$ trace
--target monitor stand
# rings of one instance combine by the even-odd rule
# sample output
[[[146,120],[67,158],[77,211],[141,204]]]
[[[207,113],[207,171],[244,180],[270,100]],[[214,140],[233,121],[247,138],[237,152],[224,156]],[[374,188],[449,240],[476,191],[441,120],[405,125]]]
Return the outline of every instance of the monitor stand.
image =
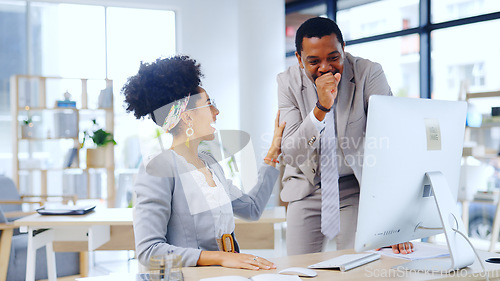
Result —
[[[471,247],[463,236],[451,229],[457,229],[466,235],[467,234],[451,192],[445,177],[441,172],[427,172],[425,175],[424,185],[430,185],[432,190],[443,227],[448,247],[451,257],[443,258],[425,259],[412,261],[401,265],[396,266],[393,268],[416,271],[433,272],[450,272],[471,265],[474,261],[474,253]]]

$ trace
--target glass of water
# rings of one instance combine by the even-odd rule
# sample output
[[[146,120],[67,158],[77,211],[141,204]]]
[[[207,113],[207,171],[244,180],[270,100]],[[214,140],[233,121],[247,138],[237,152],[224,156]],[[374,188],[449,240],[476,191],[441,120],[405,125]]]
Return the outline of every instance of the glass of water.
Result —
[[[168,254],[164,255],[160,255],[151,257],[149,263],[149,267],[148,272],[152,281],[183,281],[182,266],[182,259],[180,255],[172,254]]]

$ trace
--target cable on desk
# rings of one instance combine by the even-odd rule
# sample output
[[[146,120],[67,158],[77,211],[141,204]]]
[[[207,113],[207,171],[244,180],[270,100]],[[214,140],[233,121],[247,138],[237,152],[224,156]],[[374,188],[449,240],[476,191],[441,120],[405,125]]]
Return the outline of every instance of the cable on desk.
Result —
[[[417,229],[432,230],[441,230],[445,228],[441,227],[432,227],[418,226]]]
[[[457,229],[453,228],[450,228],[454,231],[459,234],[466,239],[470,246],[473,250],[479,262],[480,263],[484,273],[485,273],[486,281],[489,281],[489,274],[486,270],[485,266],[482,260],[474,247],[467,236],[462,233],[462,232]]]

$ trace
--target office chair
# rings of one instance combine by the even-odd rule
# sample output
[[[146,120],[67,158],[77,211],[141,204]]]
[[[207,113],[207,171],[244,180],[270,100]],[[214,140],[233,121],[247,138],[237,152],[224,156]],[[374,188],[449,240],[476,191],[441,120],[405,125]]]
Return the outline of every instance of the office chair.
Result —
[[[26,203],[21,198],[14,183],[10,178],[0,175],[0,271],[0,281],[24,281],[26,274],[27,254],[28,234],[24,233],[19,233],[12,223],[13,219],[21,217],[23,213],[21,203]],[[57,273],[57,277],[76,275],[80,274],[80,257],[79,253],[56,253]],[[37,251],[37,262],[35,276],[36,280],[48,278],[47,269],[46,252],[44,247]],[[41,202],[31,201],[37,203]]]

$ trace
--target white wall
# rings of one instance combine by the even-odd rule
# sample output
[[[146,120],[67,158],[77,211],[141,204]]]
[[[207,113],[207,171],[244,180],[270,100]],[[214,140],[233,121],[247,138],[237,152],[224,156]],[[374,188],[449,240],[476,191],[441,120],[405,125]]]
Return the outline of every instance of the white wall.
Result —
[[[192,56],[200,62],[205,76],[203,86],[211,97],[216,99],[220,112],[217,123],[218,129],[241,130],[249,134],[253,145],[256,162],[252,158],[252,151],[248,151],[243,155],[239,155],[241,176],[246,190],[256,181],[256,165],[261,163],[269,147],[273,131],[274,120],[277,110],[277,90],[276,75],[285,69],[285,7],[284,0],[175,0],[165,1],[177,7],[178,43],[178,52]]]
[[[277,105],[277,94],[276,75],[284,70],[285,64],[285,5],[284,0],[146,0],[139,1],[132,0],[43,0],[47,2],[106,5],[122,7],[172,10],[176,11],[177,53],[189,55],[201,63],[205,77],[202,82],[209,95],[216,100],[221,113],[216,124],[219,129],[240,129],[249,133],[252,139],[259,164],[269,147]]]
[[[274,121],[277,111],[277,90],[276,75],[284,70],[285,64],[285,17],[284,2],[280,0],[254,0],[250,1],[240,1],[240,24],[239,57],[240,63],[239,67],[240,79],[239,87],[240,93],[240,122],[242,130],[249,132],[256,149],[257,158],[261,162],[268,150],[273,131]]]
[[[188,55],[200,62],[205,78],[201,81],[211,98],[215,98],[221,113],[218,117],[217,125],[218,129],[238,129],[240,117],[235,106],[240,103],[239,90],[240,76],[238,72],[239,61],[238,30],[239,23],[238,16],[238,1],[230,0],[213,0],[209,1],[199,0],[178,0],[169,2],[177,2],[182,5],[176,14],[178,27],[178,53]]]
[[[272,136],[274,120],[277,110],[277,92],[276,75],[285,69],[285,9],[284,0],[188,0],[164,1],[174,3],[178,8],[177,18],[178,30],[178,52],[192,56],[200,62],[205,76],[203,86],[211,97],[216,99],[220,112],[217,123],[218,129],[233,130],[242,130],[250,135],[256,157],[254,161],[251,150],[238,157],[243,185],[246,190],[256,181],[257,164],[261,163],[269,147]]]
[[[257,165],[261,163],[269,147],[272,136],[274,120],[277,109],[277,92],[276,75],[285,69],[285,6],[283,0],[220,0],[214,1],[192,0],[180,8],[178,21],[179,29],[179,52],[191,55],[202,63],[202,68],[205,74],[203,85],[211,97],[215,98],[221,112],[216,125],[220,129],[235,130],[240,129],[250,135],[254,149],[238,155],[243,186],[247,191],[256,180]]]
[[[273,130],[273,123],[277,108],[277,94],[276,75],[284,70],[285,50],[285,21],[284,0],[213,0],[209,1],[197,0],[182,1],[174,1],[180,5],[178,23],[179,27],[178,42],[178,52],[190,55],[201,62],[205,77],[203,84],[210,96],[215,98],[221,111],[217,122],[220,129],[240,129],[250,134],[256,150],[257,160],[261,159],[267,150]]]
[[[216,100],[221,113],[218,117],[217,125],[218,129],[235,130],[240,129],[250,134],[255,151],[256,160],[255,164],[250,151],[240,158],[243,186],[247,188],[256,180],[256,164],[260,164],[269,147],[273,131],[273,124],[277,108],[277,92],[276,75],[285,69],[285,9],[284,0],[170,0],[162,2],[169,3],[177,11],[178,39],[178,52],[192,56],[200,62],[205,76],[203,84],[209,95]]]
[[[277,90],[276,75],[284,70],[285,64],[285,18],[284,3],[280,0],[255,0],[251,1],[240,1],[239,16],[239,75],[240,81],[239,85],[240,99],[239,107],[240,125],[241,130],[249,133],[255,152],[255,161],[252,157],[250,150],[241,155],[241,174],[243,186],[246,190],[255,184],[258,164],[262,162],[269,148],[273,133],[274,122],[277,111]]]

